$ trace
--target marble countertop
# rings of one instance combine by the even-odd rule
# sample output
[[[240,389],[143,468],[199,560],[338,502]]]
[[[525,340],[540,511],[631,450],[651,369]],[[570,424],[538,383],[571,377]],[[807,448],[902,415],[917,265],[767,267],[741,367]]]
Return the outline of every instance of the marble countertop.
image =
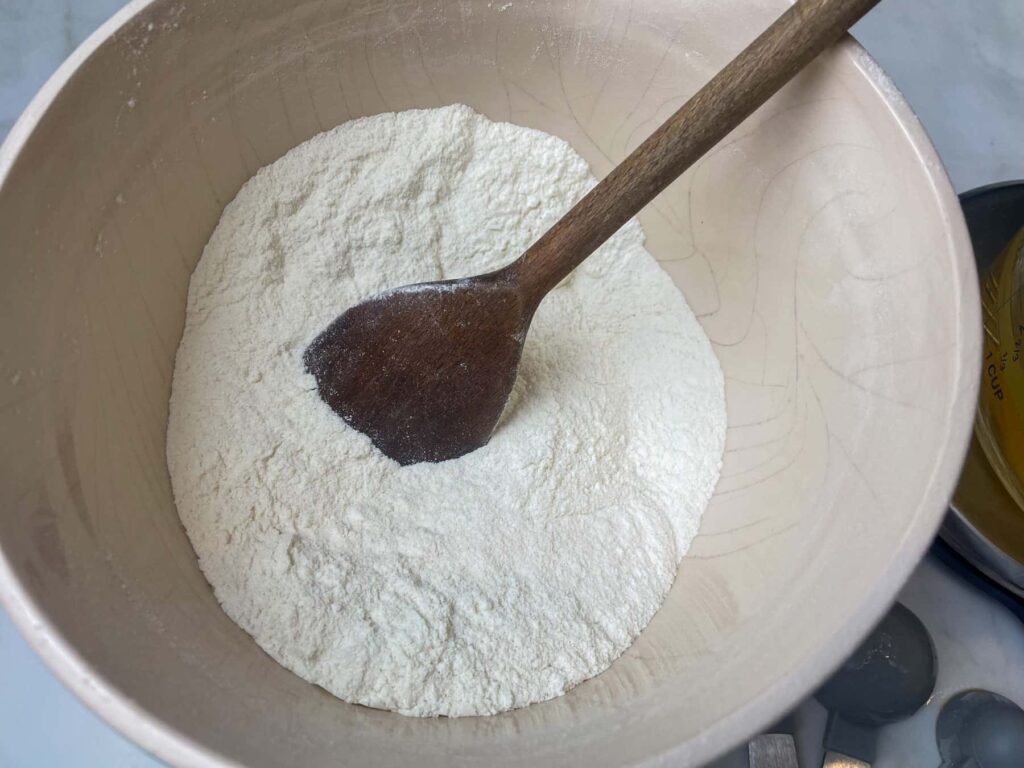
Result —
[[[996,181],[1024,177],[1024,144],[1019,135],[1024,121],[1024,4],[1019,0],[886,0],[855,28],[855,34],[900,87],[933,139],[958,192]],[[985,685],[1024,701],[1024,680],[1004,673],[1024,668],[1024,631],[1005,609],[949,575],[942,566],[927,559],[913,576],[900,597],[932,627],[942,669],[934,705],[883,734],[877,768],[933,768],[939,761],[929,738],[941,695],[969,685]],[[0,610],[0,768],[50,768],[57,765],[84,768],[157,768],[161,764],[104,724],[60,685],[15,631],[9,619]],[[34,93],[74,47],[123,4],[122,0],[0,0],[0,139],[8,131]],[[816,765],[815,743],[801,743],[804,766]],[[721,763],[722,768],[746,765],[738,754]],[[824,718],[810,704],[805,716]]]

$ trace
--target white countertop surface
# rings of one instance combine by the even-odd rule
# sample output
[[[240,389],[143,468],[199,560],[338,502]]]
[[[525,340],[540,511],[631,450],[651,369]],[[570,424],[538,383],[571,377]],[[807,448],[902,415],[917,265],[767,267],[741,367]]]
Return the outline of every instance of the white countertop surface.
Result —
[[[1021,0],[885,0],[854,32],[901,89],[935,142],[957,190],[1024,176],[1024,6]],[[1024,630],[1006,610],[951,577],[942,567],[928,560],[916,572],[901,597],[931,627],[939,656],[940,674],[934,705],[882,735],[876,768],[934,768],[939,760],[930,737],[938,705],[945,695],[966,686],[984,685],[1024,702]],[[0,768],[157,768],[160,764],[103,723],[62,687],[16,633],[9,619],[0,610]],[[122,4],[122,0],[0,0],[0,138],[5,135],[33,94],[72,49]],[[805,767],[815,766],[812,743],[802,743]],[[726,765],[745,766],[738,757]],[[932,749],[914,746],[923,742]]]

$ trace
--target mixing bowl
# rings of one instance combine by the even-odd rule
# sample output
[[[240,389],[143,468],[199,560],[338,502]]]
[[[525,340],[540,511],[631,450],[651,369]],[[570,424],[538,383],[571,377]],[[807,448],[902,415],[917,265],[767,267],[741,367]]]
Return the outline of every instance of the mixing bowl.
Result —
[[[132,3],[87,41],[47,84],[9,135],[0,157],[0,594],[19,628],[61,679],[109,722],[170,763],[201,766],[699,764],[767,724],[819,683],[881,615],[933,535],[953,487],[969,434],[978,377],[979,325],[973,261],[956,199],[925,133],[885,76],[850,38],[820,59],[643,212],[649,247],[684,292],[713,342],[727,378],[728,442],[721,482],[667,602],[638,640],[608,671],[557,699],[495,717],[423,720],[345,704],[276,665],[219,609],[175,513],[163,450],[172,364],[182,327],[188,278],[223,207],[256,169],[323,129],[361,115],[463,101],[490,117],[542,129],[567,139],[601,176],[782,10],[783,0],[663,0],[556,3],[513,0],[160,0]]]

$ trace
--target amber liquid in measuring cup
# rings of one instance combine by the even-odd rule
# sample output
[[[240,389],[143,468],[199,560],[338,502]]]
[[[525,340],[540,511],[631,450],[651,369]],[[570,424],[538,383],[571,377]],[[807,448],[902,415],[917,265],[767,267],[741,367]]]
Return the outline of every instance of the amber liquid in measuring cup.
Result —
[[[1022,228],[1002,253],[982,281],[982,307],[984,330],[982,383],[975,429],[977,439],[993,469],[1017,505],[1017,522],[1024,524],[1024,228]],[[1004,519],[999,527],[1004,535],[1001,545],[1020,557],[1024,552],[1024,543],[1018,535],[1012,535]]]

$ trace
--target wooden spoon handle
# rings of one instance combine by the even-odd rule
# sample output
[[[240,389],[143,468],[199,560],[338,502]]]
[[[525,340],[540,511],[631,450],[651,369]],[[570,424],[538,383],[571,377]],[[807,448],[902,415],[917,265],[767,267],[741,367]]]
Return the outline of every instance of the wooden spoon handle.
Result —
[[[588,193],[513,264],[527,298],[538,303],[543,296],[667,186],[724,137],[866,13],[880,0],[797,0],[794,4]]]

